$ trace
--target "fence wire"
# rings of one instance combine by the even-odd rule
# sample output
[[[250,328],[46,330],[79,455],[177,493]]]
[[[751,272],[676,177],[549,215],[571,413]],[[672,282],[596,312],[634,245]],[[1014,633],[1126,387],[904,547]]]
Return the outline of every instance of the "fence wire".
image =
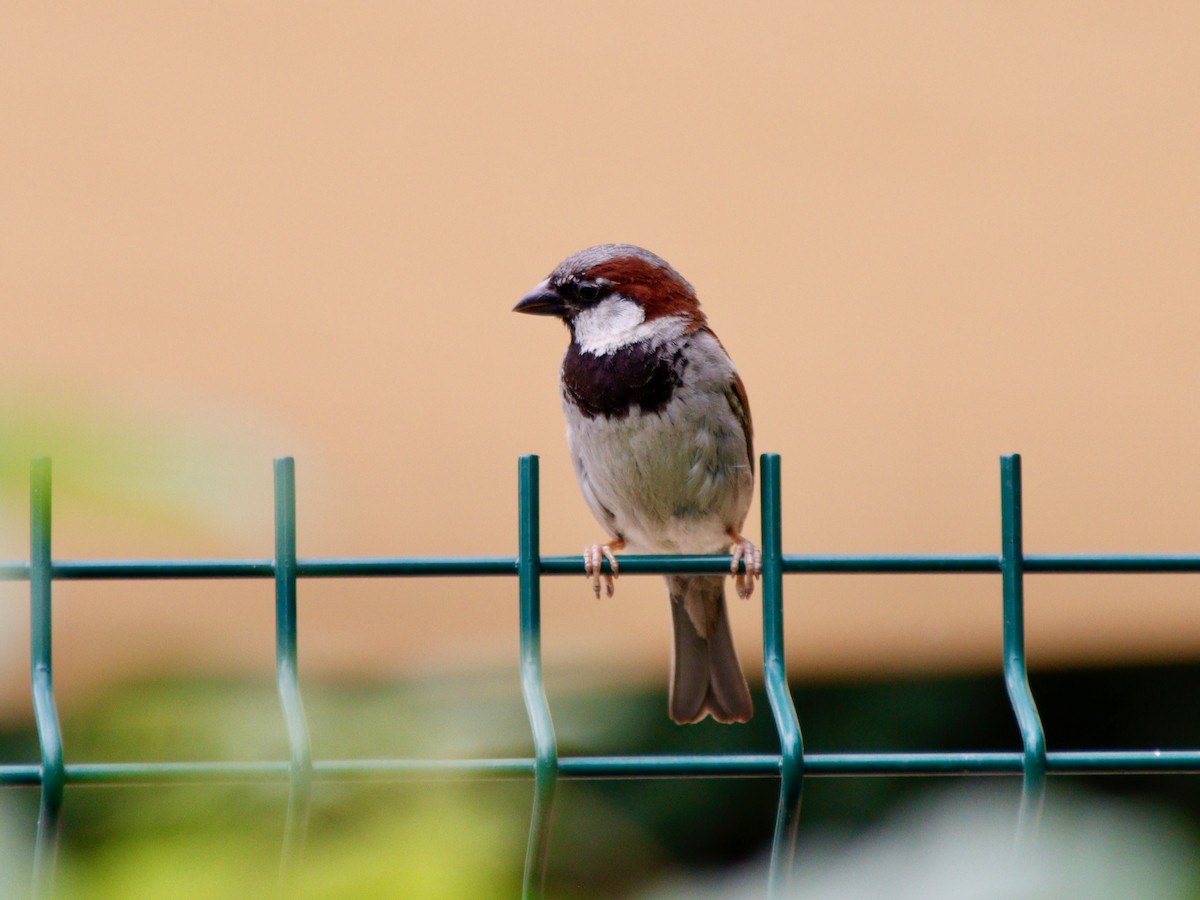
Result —
[[[51,548],[51,466],[45,457],[31,465],[29,561],[0,562],[0,579],[30,582],[31,686],[39,749],[38,763],[0,765],[0,785],[38,785],[40,798],[33,866],[33,895],[44,897],[52,891],[64,794],[68,785],[256,781],[287,782],[288,800],[280,876],[285,885],[303,850],[313,783],[368,778],[461,777],[532,779],[534,789],[523,884],[525,898],[541,896],[549,853],[555,789],[559,779],[730,777],[776,777],[780,785],[769,867],[769,894],[785,894],[795,849],[804,779],[824,776],[1021,775],[1021,802],[1013,833],[1018,848],[1035,837],[1048,774],[1200,773],[1200,750],[1048,751],[1027,671],[1023,604],[1025,573],[1200,573],[1200,554],[1025,554],[1023,546],[1020,456],[1000,457],[1000,544],[998,552],[974,554],[786,554],[782,551],[780,456],[761,455],[764,681],[780,747],[753,754],[691,754],[559,756],[541,665],[540,584],[542,576],[577,575],[584,569],[580,556],[543,556],[540,551],[538,458],[521,456],[518,468],[518,551],[517,556],[297,558],[294,460],[287,456],[275,460],[275,555],[270,559],[54,560]],[[52,586],[56,580],[274,579],[276,591],[276,681],[288,739],[289,759],[264,762],[225,761],[108,763],[66,763],[53,686]],[[298,677],[296,581],[303,578],[513,576],[518,580],[521,685],[534,745],[533,758],[314,760]],[[1011,751],[806,753],[785,670],[783,575],[810,573],[991,573],[1001,578],[1004,683],[1021,738],[1021,747]],[[622,556],[621,573],[728,573],[730,556]]]

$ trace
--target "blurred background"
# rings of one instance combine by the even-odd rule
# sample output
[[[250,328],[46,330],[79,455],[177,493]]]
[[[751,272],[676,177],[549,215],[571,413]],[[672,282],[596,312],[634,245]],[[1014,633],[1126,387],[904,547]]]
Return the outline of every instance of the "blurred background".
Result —
[[[667,258],[692,282],[750,391],[758,449],[782,453],[786,552],[995,551],[999,546],[998,455],[1023,453],[1027,551],[1195,551],[1200,541],[1195,298],[1200,288],[1200,61],[1193,50],[1200,12],[1193,4],[1052,3],[482,4],[11,4],[0,13],[0,297],[0,559],[27,557],[28,458],[53,456],[55,558],[268,557],[272,549],[271,457],[296,457],[301,556],[510,554],[516,550],[516,457],[541,455],[543,552],[567,555],[602,537],[579,496],[565,451],[556,377],[567,334],[556,323],[511,315],[511,306],[567,253],[604,240],[637,242]],[[274,693],[272,592],[268,582],[59,583],[55,589],[55,676],[68,760],[283,758],[287,747]],[[516,585],[513,579],[301,582],[300,667],[317,756],[506,755],[529,752],[517,676]],[[1000,679],[1000,581],[984,576],[814,576],[787,580],[787,662],[811,750],[1017,747]],[[1031,576],[1025,592],[1033,682],[1051,747],[1197,746],[1200,732],[1181,711],[1200,688],[1196,576]],[[319,796],[304,896],[510,896],[519,882],[530,791],[520,784],[332,790]],[[62,884],[76,896],[238,896],[277,868],[284,797],[280,791],[208,788],[68,790]],[[543,583],[543,643],[550,696],[563,753],[775,748],[767,707],[745,728],[674,728],[665,718],[670,628],[660,579],[625,577],[614,600],[595,603],[583,577]],[[563,784],[550,868],[553,896],[630,896],[753,869],[770,838],[774,783]],[[928,785],[882,779],[812,784],[801,821],[824,877],[837,877],[828,837],[864,834]],[[0,583],[0,737],[6,762],[37,759],[29,696],[27,584]],[[1105,779],[1057,819],[1069,833],[1079,804],[1135,793],[1189,846],[1200,798],[1188,779]],[[18,861],[32,836],[34,791],[7,789],[0,834]],[[746,669],[761,667],[759,607],[750,602],[731,613]]]

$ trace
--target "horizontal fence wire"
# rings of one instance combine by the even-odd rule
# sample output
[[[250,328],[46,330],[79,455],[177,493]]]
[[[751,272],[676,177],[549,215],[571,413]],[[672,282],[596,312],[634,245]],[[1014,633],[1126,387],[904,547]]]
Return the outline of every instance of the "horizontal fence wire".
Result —
[[[276,576],[272,558],[191,560],[161,559],[99,560],[58,560],[48,569],[53,580],[72,581],[107,580],[272,579]],[[518,558],[511,556],[461,557],[417,557],[299,558],[296,562],[296,576],[303,578],[455,577],[517,576]],[[784,554],[780,560],[782,574],[1001,574],[1002,558],[997,554]],[[1159,573],[1200,574],[1200,554],[1151,554],[1033,554],[1023,555],[1025,574],[1142,574]],[[621,574],[728,574],[730,556],[671,555],[621,555]],[[543,576],[579,575],[583,565],[581,556],[542,556],[539,570]],[[0,563],[0,580],[30,581],[31,567],[28,562],[4,561]]]
[[[1085,573],[1200,573],[1200,554],[1026,554],[1023,547],[1020,456],[1001,457],[1000,552],[967,554],[791,554],[782,552],[780,458],[776,453],[761,456],[764,681],[780,748],[760,753],[559,756],[541,668],[540,581],[543,576],[579,576],[584,566],[581,556],[542,556],[539,548],[538,457],[522,456],[518,469],[518,553],[514,556],[302,558],[296,555],[295,472],[289,456],[275,460],[275,554],[274,558],[54,560],[51,551],[51,489],[49,460],[37,458],[31,467],[29,560],[0,562],[0,580],[30,582],[31,686],[39,748],[38,762],[0,764],[0,784],[41,788],[34,866],[34,895],[47,896],[52,889],[61,810],[66,786],[233,782],[280,782],[290,789],[280,876],[283,884],[303,849],[312,785],[319,782],[396,779],[533,779],[534,791],[523,895],[540,896],[549,850],[555,788],[559,779],[608,779],[752,777],[780,779],[780,792],[771,853],[769,892],[776,896],[786,889],[797,833],[803,780],[808,776],[1020,775],[1022,804],[1014,832],[1018,846],[1035,838],[1046,775],[1200,774],[1200,750],[1049,751],[1029,682],[1025,653],[1024,584],[1026,574]],[[276,587],[276,680],[288,739],[289,759],[263,762],[224,761],[108,763],[66,762],[53,689],[52,590],[53,581],[204,579],[274,579]],[[381,577],[513,577],[517,578],[521,685],[535,750],[533,758],[313,760],[299,683],[297,581],[310,578],[377,578]],[[784,574],[995,574],[1001,581],[1004,680],[1023,745],[1011,751],[806,753],[784,666]],[[621,557],[621,574],[728,574],[729,555],[633,555]]]

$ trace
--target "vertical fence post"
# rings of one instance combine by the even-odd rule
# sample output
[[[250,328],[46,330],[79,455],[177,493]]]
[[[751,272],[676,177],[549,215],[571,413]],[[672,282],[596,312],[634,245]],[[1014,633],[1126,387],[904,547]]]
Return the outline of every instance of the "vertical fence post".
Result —
[[[787,887],[793,865],[803,781],[803,746],[800,726],[786,677],[783,633],[781,505],[781,479],[779,454],[762,454],[760,475],[763,558],[763,611],[764,679],[781,746],[781,781],[770,863],[768,893],[773,898],[782,896]]]
[[[556,741],[548,702],[545,695],[541,664],[540,619],[540,545],[538,456],[524,454],[519,460],[519,550],[517,559],[520,599],[520,671],[523,696],[531,727],[535,753],[535,775],[534,798],[523,879],[523,897],[527,900],[542,896],[548,857],[550,832],[558,770]]]
[[[1025,647],[1024,618],[1024,564],[1021,467],[1019,453],[1001,456],[1001,497],[1002,543],[1001,567],[1003,587],[1003,647],[1005,684],[1023,742],[1023,783],[1017,835],[1018,847],[1025,846],[1036,837],[1044,796],[1047,764],[1045,736],[1029,683]]]
[[[287,733],[289,748],[289,786],[287,815],[281,857],[280,880],[281,892],[285,892],[303,851],[306,835],[311,792],[312,760],[309,734],[298,681],[297,644],[297,590],[296,517],[294,460],[290,457],[279,457],[274,462],[275,542],[274,568],[276,599],[276,664],[277,686]]]
[[[51,471],[50,459],[40,457],[33,460],[31,466],[30,547],[31,622],[31,681],[36,728],[39,740],[41,789],[35,848],[33,893],[36,898],[52,894],[57,855],[61,808],[65,783],[65,772],[61,732],[53,693],[52,634]]]

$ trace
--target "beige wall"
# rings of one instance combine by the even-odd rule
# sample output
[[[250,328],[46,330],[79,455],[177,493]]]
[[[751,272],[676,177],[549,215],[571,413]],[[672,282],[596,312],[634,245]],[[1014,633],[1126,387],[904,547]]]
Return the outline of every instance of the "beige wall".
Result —
[[[554,372],[566,338],[557,325],[510,315],[512,303],[566,253],[605,239],[639,242],[670,259],[694,284],[750,389],[760,449],[783,453],[787,551],[989,551],[998,545],[998,454],[1024,453],[1028,550],[1200,550],[1200,468],[1195,464],[1200,223],[1200,9],[1193,4],[1040,3],[564,4],[8,4],[1,23],[0,400],[22,435],[14,454],[42,444],[57,457],[56,552],[61,556],[266,556],[271,550],[270,456],[297,456],[302,555],[509,553],[515,549],[515,465],[520,451],[542,454],[545,552],[570,553],[601,536],[578,496],[565,456]],[[60,586],[56,650],[64,703],[102,676],[177,665],[271,671],[270,585],[217,583]],[[995,663],[999,650],[999,587],[995,578],[814,578],[789,580],[789,650],[799,673]],[[301,647],[305,672],[399,672],[510,659],[515,651],[515,583],[491,581],[303,583]],[[1197,578],[1032,578],[1027,593],[1034,664],[1197,655]],[[582,577],[545,586],[546,651],[553,678],[580,664],[665,679],[668,624],[657,580],[625,578],[614,602],[594,603]],[[0,684],[12,710],[27,708],[24,587],[3,587]],[[25,555],[22,466],[9,468],[2,554]],[[749,659],[756,659],[757,606],[740,604],[733,613]],[[67,424],[66,438],[35,422],[35,410]]]

